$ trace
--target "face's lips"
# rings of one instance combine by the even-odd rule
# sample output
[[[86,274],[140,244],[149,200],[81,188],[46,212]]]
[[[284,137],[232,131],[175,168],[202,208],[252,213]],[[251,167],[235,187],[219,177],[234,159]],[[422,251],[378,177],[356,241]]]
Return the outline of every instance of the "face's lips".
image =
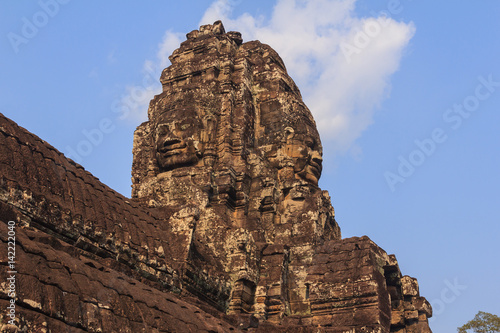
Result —
[[[167,157],[170,156],[180,154],[182,149],[186,148],[187,144],[183,141],[178,139],[166,139],[163,143],[162,147],[159,150],[160,153],[165,154],[163,155]]]
[[[309,165],[312,170],[313,174],[318,177],[320,176],[322,171],[322,167],[321,163],[317,163],[317,162],[311,159],[309,162]]]

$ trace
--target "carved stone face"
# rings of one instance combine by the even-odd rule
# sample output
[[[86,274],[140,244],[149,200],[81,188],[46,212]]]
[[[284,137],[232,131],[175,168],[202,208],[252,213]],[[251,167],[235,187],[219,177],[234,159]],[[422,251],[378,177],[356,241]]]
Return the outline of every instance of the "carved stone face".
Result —
[[[292,158],[294,173],[301,178],[317,186],[322,170],[322,148],[318,140],[314,138],[314,136],[306,134],[291,134],[286,145],[286,152],[288,156]]]
[[[161,114],[158,119],[155,131],[156,156],[159,167],[164,171],[171,170],[179,167],[186,166],[196,165],[200,159],[202,154],[202,146],[200,142],[200,134],[202,130],[202,124],[200,119],[195,110],[188,108],[183,110],[170,110]]]

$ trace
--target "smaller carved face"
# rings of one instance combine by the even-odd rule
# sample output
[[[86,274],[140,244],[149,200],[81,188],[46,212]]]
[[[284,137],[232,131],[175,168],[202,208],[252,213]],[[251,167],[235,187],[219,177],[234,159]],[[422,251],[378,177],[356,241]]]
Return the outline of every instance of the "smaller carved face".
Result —
[[[155,133],[156,153],[158,164],[163,170],[171,170],[178,167],[194,165],[198,162],[202,154],[200,139],[200,134],[202,129],[202,125],[198,116],[194,110],[183,110],[181,111],[166,112],[161,115],[157,125]]]
[[[293,162],[294,173],[303,179],[317,186],[322,170],[322,148],[317,139],[310,135],[306,134],[292,134],[290,138],[287,141],[286,149],[287,155],[291,157]]]

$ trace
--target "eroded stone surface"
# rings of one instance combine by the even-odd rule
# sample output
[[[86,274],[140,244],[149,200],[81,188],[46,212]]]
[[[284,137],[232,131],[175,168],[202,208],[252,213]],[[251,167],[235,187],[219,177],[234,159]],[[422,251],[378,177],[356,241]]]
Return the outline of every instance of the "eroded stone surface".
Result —
[[[119,195],[49,145],[4,117],[0,117],[0,228],[9,220],[17,221],[19,230],[19,252],[24,264],[19,267],[18,303],[20,324],[30,331],[113,332],[225,332],[243,330],[256,332],[431,332],[426,321],[433,314],[430,305],[419,293],[417,280],[401,274],[395,257],[388,255],[367,237],[342,239],[328,193],[318,187],[322,166],[322,147],[314,120],[278,54],[270,47],[257,41],[243,43],[240,33],[225,31],[221,22],[189,32],[186,40],[170,57],[172,64],[160,76],[164,91],[152,99],[148,112],[149,120],[138,127],[134,136],[132,179],[132,200]],[[1,303],[8,299],[0,288]]]

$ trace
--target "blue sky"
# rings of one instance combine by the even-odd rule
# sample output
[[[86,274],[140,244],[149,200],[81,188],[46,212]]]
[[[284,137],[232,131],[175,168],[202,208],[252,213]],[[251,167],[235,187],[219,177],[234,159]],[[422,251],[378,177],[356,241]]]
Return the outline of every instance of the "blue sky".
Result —
[[[388,252],[397,254],[402,272],[418,278],[422,294],[433,304],[435,313],[431,326],[434,332],[453,332],[480,310],[500,315],[499,254],[500,219],[496,211],[500,204],[500,144],[498,127],[500,123],[500,2],[493,0],[457,2],[453,1],[369,0],[263,1],[230,0],[222,1],[131,1],[81,2],[65,0],[0,1],[0,90],[0,112],[42,138],[76,160],[110,187],[129,197],[133,129],[145,119],[147,102],[159,88],[158,79],[162,68],[168,65],[167,57],[186,34],[200,25],[222,18],[227,30],[242,31],[244,40],[258,39],[271,45],[280,53],[316,119],[322,135],[324,150],[324,169],[320,185],[330,193],[344,237],[367,235]]]

